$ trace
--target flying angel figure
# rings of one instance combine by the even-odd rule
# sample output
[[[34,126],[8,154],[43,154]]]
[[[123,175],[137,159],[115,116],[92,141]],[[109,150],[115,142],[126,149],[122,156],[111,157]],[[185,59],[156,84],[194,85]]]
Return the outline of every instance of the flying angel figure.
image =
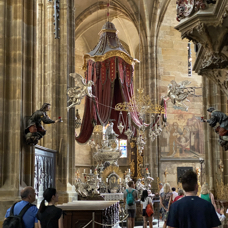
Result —
[[[72,104],[67,107],[67,111],[69,111],[69,109],[76,105],[80,105],[81,101],[86,95],[92,98],[92,97],[96,97],[92,94],[92,85],[94,85],[94,82],[90,80],[86,84],[86,79],[84,78],[80,75],[76,73],[72,73],[69,75],[75,79],[75,87],[72,87],[67,90],[67,94],[69,97],[70,98],[67,103],[70,102]]]
[[[191,83],[191,82],[186,80],[179,83],[179,84],[175,81],[173,80],[172,79],[171,84],[168,85],[168,91],[166,97],[165,95],[165,99],[169,100],[170,99],[173,104],[178,107],[182,107],[185,108],[185,111],[188,111],[188,106],[182,101],[186,101],[190,102],[187,98],[190,96],[199,97],[203,95],[196,95],[195,92],[196,88],[197,89],[202,87],[185,87]]]

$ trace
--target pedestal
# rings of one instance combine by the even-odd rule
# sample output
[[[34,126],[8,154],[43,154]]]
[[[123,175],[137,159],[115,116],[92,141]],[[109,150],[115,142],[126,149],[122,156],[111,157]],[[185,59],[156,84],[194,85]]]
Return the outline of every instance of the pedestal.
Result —
[[[92,220],[93,220],[93,222],[89,225],[88,224],[87,228],[105,228],[107,224],[108,225],[115,224],[119,221],[119,202],[115,201],[96,201],[96,203],[93,202],[95,201],[79,201],[75,202],[65,204],[56,206],[60,208],[64,211],[64,221],[63,219],[64,227],[68,228],[83,227],[87,224]],[[102,225],[96,224],[95,222],[99,223],[104,225]]]

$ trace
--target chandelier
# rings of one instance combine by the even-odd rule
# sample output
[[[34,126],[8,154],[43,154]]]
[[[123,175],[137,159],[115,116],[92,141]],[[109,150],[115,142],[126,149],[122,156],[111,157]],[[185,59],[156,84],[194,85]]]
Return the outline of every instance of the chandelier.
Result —
[[[139,114],[139,117],[143,118],[143,115],[147,113],[161,114],[165,114],[165,110],[164,106],[155,104],[153,104],[149,95],[144,95],[144,89],[140,88],[141,89],[137,89],[138,94],[137,95],[133,95],[129,102],[118,103],[115,107],[116,112],[117,111],[136,112]]]
[[[133,137],[133,132],[131,129],[131,124],[130,113],[136,113],[138,116],[141,123],[139,127],[138,132],[136,140],[136,144],[137,144],[140,155],[144,149],[145,143],[146,145],[147,138],[145,133],[146,129],[150,129],[148,135],[152,142],[161,134],[162,128],[166,126],[166,115],[165,100],[162,100],[161,105],[153,104],[151,99],[149,95],[144,95],[144,89],[140,88],[142,89],[137,89],[138,94],[133,96],[128,102],[118,103],[115,107],[115,111],[120,111],[118,125],[118,129],[124,130],[125,124],[123,125],[121,120],[123,119],[122,112],[124,111],[129,113],[127,119],[129,128],[125,129],[124,133],[129,139]],[[150,116],[149,123],[145,123],[146,121],[145,116],[149,114]]]

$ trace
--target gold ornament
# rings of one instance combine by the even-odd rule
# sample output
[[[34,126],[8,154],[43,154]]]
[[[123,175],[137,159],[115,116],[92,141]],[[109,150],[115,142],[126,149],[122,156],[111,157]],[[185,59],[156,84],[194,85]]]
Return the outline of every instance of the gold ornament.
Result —
[[[118,103],[115,107],[115,110],[120,111],[135,112],[135,111],[139,113],[140,116],[142,116],[147,113],[156,113],[165,114],[165,110],[163,106],[159,105],[153,104],[149,95],[147,95],[147,96],[143,94],[144,92],[142,88],[137,90],[138,94],[137,95],[133,95],[129,102]]]
[[[124,175],[120,169],[120,168],[114,165],[112,165],[108,166],[103,172],[102,177],[103,182],[106,182],[106,178],[112,173],[116,173],[119,177],[119,179],[120,177],[123,181]]]
[[[133,58],[124,52],[119,50],[115,50],[107,52],[103,55],[95,56],[90,56],[89,54],[85,54],[84,57],[84,64],[82,68],[82,69],[86,71],[87,69],[87,61],[90,60],[94,61],[95,62],[102,62],[112,57],[119,57],[123,59],[124,61],[130,65],[134,65],[136,62],[140,62],[138,60]]]

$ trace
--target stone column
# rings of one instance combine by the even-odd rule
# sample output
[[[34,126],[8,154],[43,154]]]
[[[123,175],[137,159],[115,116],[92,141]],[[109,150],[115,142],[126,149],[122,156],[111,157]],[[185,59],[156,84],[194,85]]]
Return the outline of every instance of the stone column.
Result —
[[[206,132],[205,137],[205,171],[206,179],[204,178],[207,183],[209,183],[211,190],[214,190],[214,186],[215,184],[216,178],[221,178],[219,174],[218,165],[221,158],[224,164],[227,162],[227,152],[224,152],[222,148],[219,144],[218,141],[219,137],[209,125],[205,123],[204,127]],[[204,117],[209,118],[209,117],[206,111],[208,107],[215,107],[216,109],[226,113],[226,97],[225,95],[216,84],[211,81],[211,80],[204,78],[203,81],[203,97],[204,113]],[[223,175],[224,175],[224,182],[227,183],[227,175],[228,171],[225,167]]]
[[[44,138],[40,143],[43,146],[58,151],[57,162],[56,187],[60,195],[60,203],[69,201],[75,194],[74,187],[72,186],[74,183],[74,165],[75,160],[74,156],[75,152],[74,127],[75,115],[74,108],[67,112],[67,96],[66,94],[67,88],[73,86],[74,82],[69,76],[69,74],[75,71],[74,66],[74,19],[74,0],[69,1],[65,0],[60,2],[60,39],[55,39],[54,32],[53,18],[54,8],[53,10],[54,2],[42,1],[38,1],[38,21],[42,24],[37,27],[37,29],[41,34],[38,34],[39,40],[37,47],[38,58],[37,71],[37,80],[39,83],[39,90],[37,98],[38,110],[44,101],[45,102],[51,103],[51,111],[48,113],[51,119],[55,120],[60,116],[62,117],[63,123],[50,124],[45,126],[47,133]]]
[[[13,202],[19,199],[19,191],[22,185],[33,185],[34,152],[32,148],[25,146],[24,139],[24,117],[31,114],[32,108],[32,104],[34,97],[33,85],[34,79],[34,68],[35,64],[34,57],[35,34],[34,30],[36,22],[34,17],[36,13],[35,1],[31,0],[15,0],[11,1],[0,1],[0,28],[1,32],[0,37],[0,51],[1,55],[0,68],[0,122],[1,126],[0,131],[0,214],[0,222],[4,217],[7,208],[11,206]]]

